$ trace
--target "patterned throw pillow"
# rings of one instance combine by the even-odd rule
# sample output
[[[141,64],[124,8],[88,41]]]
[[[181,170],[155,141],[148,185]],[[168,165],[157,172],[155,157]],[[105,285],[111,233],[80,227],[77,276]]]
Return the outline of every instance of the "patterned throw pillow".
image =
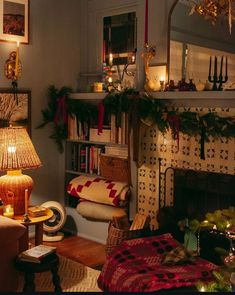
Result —
[[[189,262],[193,262],[195,259],[186,248],[182,245],[181,245],[168,252],[166,255],[162,263],[164,265],[175,265],[184,264]]]

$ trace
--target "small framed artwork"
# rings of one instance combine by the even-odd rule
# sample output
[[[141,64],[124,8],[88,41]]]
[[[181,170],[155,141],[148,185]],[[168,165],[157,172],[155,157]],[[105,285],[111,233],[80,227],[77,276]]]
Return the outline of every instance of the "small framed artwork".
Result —
[[[17,42],[27,44],[29,43],[29,0],[0,0],[0,40],[7,41]]]
[[[13,92],[12,89],[0,89],[0,128],[4,127],[15,126],[21,126],[25,127],[31,136],[31,91],[27,90],[24,91],[18,90],[17,93]]]

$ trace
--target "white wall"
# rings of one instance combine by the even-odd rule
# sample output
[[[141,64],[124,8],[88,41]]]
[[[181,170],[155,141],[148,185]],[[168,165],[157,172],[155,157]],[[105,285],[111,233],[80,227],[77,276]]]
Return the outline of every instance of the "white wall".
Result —
[[[32,203],[40,203],[49,200],[61,200],[63,203],[64,181],[64,156],[58,153],[56,146],[49,137],[51,133],[51,126],[39,130],[34,128],[42,121],[41,110],[47,106],[47,96],[46,94],[48,86],[52,84],[59,88],[64,85],[76,87],[76,81],[79,70],[79,55],[80,51],[79,32],[79,18],[80,0],[30,0],[30,43],[27,45],[20,45],[20,59],[22,63],[23,71],[22,76],[18,83],[19,88],[26,88],[32,90],[32,138],[33,142],[42,162],[43,167],[33,171],[25,171],[33,177],[35,184],[31,197]],[[11,87],[11,81],[6,79],[3,74],[3,70],[5,61],[8,57],[10,51],[15,50],[16,45],[11,43],[0,42],[0,65],[2,69],[0,79],[0,87]]]
[[[47,87],[52,84],[59,88],[65,85],[78,89],[78,75],[80,71],[96,71],[101,69],[102,48],[100,43],[102,39],[101,17],[110,13],[120,12],[136,8],[138,20],[138,58],[137,62],[138,74],[138,88],[142,88],[144,79],[143,72],[143,63],[140,57],[144,42],[144,26],[145,0],[59,0],[30,0],[30,45],[20,45],[20,57],[23,68],[22,77],[19,81],[19,88],[29,88],[32,92],[32,140],[43,164],[41,168],[26,173],[33,177],[35,184],[31,197],[32,203],[41,203],[49,200],[64,201],[64,155],[59,153],[54,143],[49,137],[51,133],[51,126],[41,129],[34,129],[42,121],[41,110],[47,106]],[[168,12],[173,0],[149,0],[149,44],[157,45],[157,54],[152,63],[167,62],[167,20]],[[16,44],[0,42],[0,64],[2,69],[10,51],[15,50]],[[11,81],[7,80],[2,73],[0,77],[0,87],[11,87]],[[78,225],[79,231],[86,233],[86,224]],[[96,232],[95,223],[92,232]]]

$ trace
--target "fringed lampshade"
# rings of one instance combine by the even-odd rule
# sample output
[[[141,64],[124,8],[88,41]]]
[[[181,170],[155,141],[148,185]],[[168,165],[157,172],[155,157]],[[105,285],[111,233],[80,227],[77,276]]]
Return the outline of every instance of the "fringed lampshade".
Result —
[[[33,182],[32,178],[26,175],[23,175],[21,170],[28,169],[32,169],[37,168],[41,166],[41,162],[37,154],[30,138],[25,128],[21,127],[10,127],[6,128],[0,128],[0,171],[7,171],[7,174],[1,177],[0,178],[0,198],[2,198],[3,202],[7,202],[9,195],[13,195],[14,213],[16,215],[21,215],[25,213],[25,197],[29,199],[31,191],[33,186]]]

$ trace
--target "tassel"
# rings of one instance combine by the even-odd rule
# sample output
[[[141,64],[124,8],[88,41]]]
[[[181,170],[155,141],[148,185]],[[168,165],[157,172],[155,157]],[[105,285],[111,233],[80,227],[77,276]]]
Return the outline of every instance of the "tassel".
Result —
[[[104,116],[104,105],[102,102],[98,104],[98,135],[103,132],[103,128]]]
[[[177,141],[177,153],[179,150],[179,127],[180,123],[179,118],[177,115],[169,115],[168,114],[167,119],[171,126],[173,133],[174,139],[178,140]]]
[[[200,159],[205,160],[205,129],[206,128],[202,127],[201,131],[201,135],[200,146],[201,144],[200,153]]]
[[[65,96],[61,97],[60,96],[57,100],[57,110],[55,115],[54,120],[55,125],[57,125],[59,120],[62,114],[62,119],[64,124],[68,123],[67,122],[67,116],[65,100]]]

